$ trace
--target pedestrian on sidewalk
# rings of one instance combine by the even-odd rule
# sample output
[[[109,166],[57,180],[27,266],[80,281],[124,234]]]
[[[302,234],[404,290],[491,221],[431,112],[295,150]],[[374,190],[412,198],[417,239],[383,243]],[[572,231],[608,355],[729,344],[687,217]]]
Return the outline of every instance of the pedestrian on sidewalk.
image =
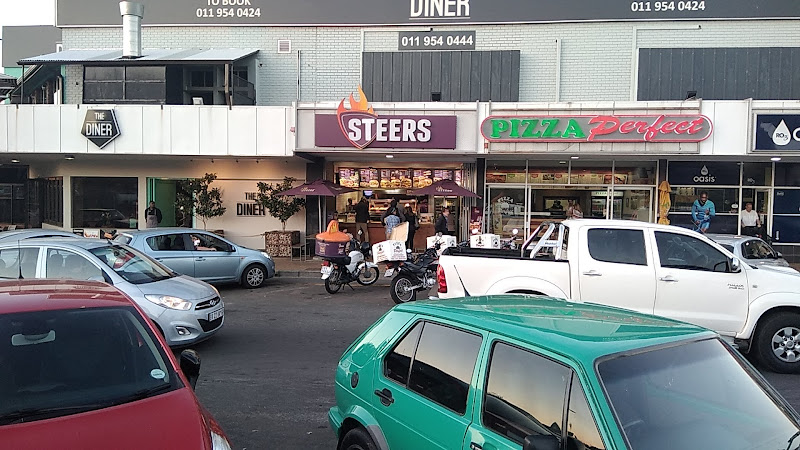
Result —
[[[355,215],[356,229],[355,231],[357,238],[361,243],[366,242],[370,243],[370,238],[368,228],[368,222],[370,218],[368,200],[363,196],[360,201],[355,206]]]
[[[708,194],[706,191],[702,191],[698,199],[692,204],[691,216],[695,226],[695,230],[704,234],[707,233],[710,226],[711,219],[716,215],[714,203],[708,199]]]

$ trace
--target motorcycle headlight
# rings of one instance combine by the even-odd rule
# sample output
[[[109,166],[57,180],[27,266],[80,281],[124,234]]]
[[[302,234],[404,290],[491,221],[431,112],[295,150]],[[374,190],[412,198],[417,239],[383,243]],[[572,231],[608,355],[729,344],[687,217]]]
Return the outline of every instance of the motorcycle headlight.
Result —
[[[192,303],[182,299],[178,297],[163,295],[145,295],[146,299],[151,302],[170,309],[181,310],[185,311],[191,309]]]
[[[231,450],[231,446],[225,437],[218,434],[213,431],[211,431],[212,446],[212,450]]]

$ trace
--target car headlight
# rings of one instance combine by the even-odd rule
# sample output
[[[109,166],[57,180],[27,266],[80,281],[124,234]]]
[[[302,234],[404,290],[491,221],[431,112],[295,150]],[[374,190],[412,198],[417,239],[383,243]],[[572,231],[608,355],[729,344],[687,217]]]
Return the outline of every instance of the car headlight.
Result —
[[[225,437],[218,434],[211,430],[212,450],[231,450],[231,446]]]
[[[171,296],[165,295],[145,295],[145,298],[151,302],[162,306],[170,309],[181,310],[185,311],[191,309],[192,303],[184,300],[178,297]]]
[[[262,256],[263,256],[268,259],[271,259],[268,253],[264,251],[260,252]]]

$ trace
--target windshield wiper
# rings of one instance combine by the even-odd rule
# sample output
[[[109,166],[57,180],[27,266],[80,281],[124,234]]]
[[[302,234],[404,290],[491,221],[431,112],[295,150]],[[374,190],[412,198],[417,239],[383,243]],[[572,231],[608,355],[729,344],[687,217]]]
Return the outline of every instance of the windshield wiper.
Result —
[[[113,403],[115,405],[131,402],[144,399],[150,397],[168,390],[173,387],[171,383],[167,383],[161,385],[137,391],[131,394],[118,399],[115,399]]]
[[[25,422],[28,418],[39,418],[51,415],[55,417],[98,409],[108,406],[108,405],[98,403],[78,405],[44,408],[31,408],[18,410],[0,415],[0,425],[5,425]]]

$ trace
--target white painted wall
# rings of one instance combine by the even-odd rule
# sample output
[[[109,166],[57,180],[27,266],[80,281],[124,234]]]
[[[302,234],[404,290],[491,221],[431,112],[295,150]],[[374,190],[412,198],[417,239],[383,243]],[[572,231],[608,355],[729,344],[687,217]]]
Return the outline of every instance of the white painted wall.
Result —
[[[53,105],[0,105],[0,152],[54,153],[114,155],[184,155],[207,156],[291,156],[294,145],[294,135],[289,129],[295,125],[293,109],[286,107],[258,107],[238,106],[232,109],[222,106],[189,106]],[[101,150],[80,133],[88,109],[110,109],[114,109],[122,134]]]

